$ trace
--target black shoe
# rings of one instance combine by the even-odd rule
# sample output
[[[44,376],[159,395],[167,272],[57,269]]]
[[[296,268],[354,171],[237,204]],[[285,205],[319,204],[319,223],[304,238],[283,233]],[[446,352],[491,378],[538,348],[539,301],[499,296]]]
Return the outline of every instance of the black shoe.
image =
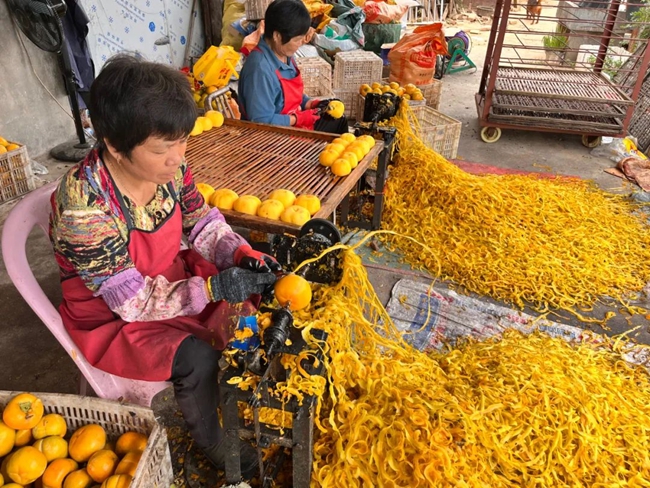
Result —
[[[240,461],[242,477],[246,480],[250,480],[259,474],[259,467],[257,450],[247,442],[240,441]],[[227,448],[226,441],[224,440],[219,443],[203,451],[207,459],[219,470],[225,470],[226,448]]]

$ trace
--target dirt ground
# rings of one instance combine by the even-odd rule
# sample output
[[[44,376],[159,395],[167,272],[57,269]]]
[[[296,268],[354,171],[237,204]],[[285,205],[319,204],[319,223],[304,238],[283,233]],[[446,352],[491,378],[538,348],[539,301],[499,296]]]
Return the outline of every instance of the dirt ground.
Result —
[[[486,144],[480,140],[474,96],[478,88],[490,29],[489,24],[459,23],[454,29],[460,28],[470,33],[473,41],[471,57],[478,69],[444,76],[441,111],[461,121],[463,125],[458,154],[458,158],[467,161],[533,172],[548,171],[593,180],[605,190],[622,191],[623,181],[602,172],[611,165],[608,160],[591,157],[588,149],[581,145],[579,136],[523,131],[504,131],[498,143]],[[2,262],[0,266],[0,313],[4,318],[0,346],[0,389],[75,393],[79,374],[71,359],[22,299],[11,283]],[[28,256],[35,275],[47,295],[54,303],[58,303],[61,297],[57,270],[47,239],[39,232],[35,231],[28,242]],[[371,279],[382,299],[387,302],[390,290],[397,279],[404,276],[398,272],[376,268],[370,270]],[[43,181],[54,181],[68,166],[45,158],[37,158],[48,167],[50,173],[42,177]],[[14,202],[0,206],[0,222],[13,207]],[[640,339],[648,340],[645,335]]]

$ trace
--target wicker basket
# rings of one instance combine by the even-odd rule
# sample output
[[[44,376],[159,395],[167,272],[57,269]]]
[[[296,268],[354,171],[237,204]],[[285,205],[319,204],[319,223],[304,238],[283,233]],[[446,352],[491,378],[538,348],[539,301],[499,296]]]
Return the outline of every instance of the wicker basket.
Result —
[[[440,154],[447,159],[456,159],[462,126],[461,122],[453,118],[439,112],[427,106],[419,106],[412,109],[419,122],[421,131],[420,134],[422,141],[429,147]]]
[[[146,448],[139,463],[130,488],[168,488],[173,482],[173,475],[170,452],[165,431],[156,421],[152,410],[143,407],[131,405],[123,405],[116,402],[95,398],[72,395],[41,393],[35,393],[37,397],[41,399],[45,408],[45,413],[56,413],[62,415],[65,419],[70,433],[82,426],[92,423],[100,424],[106,431],[109,439],[115,441],[123,432],[134,431],[148,435],[148,440]],[[20,392],[0,391],[0,406],[4,407],[13,396]]]
[[[419,85],[418,87],[421,91],[425,100],[426,100],[426,105],[436,110],[439,110],[442,88],[442,81],[433,79],[431,83],[424,85]]]
[[[300,71],[304,86],[304,93],[310,97],[329,97],[333,96],[332,87],[332,68],[330,64],[320,57],[298,57],[294,59]]]
[[[245,14],[246,20],[255,21],[264,19],[265,13],[267,8],[272,0],[245,0]]]
[[[341,52],[336,54],[334,68],[334,82],[333,86],[335,90],[353,90],[358,93],[360,85],[365,84],[369,84],[375,80],[381,79],[382,75],[383,62],[380,57],[372,52],[368,52],[361,50],[353,50],[355,51]]]
[[[22,146],[17,149],[6,153],[0,154],[0,202],[5,202],[28,192],[34,189],[35,185],[35,181],[30,164],[26,146]]]
[[[357,120],[358,100],[359,95],[358,90],[340,89],[333,89],[334,97],[342,101],[345,107],[345,114],[347,118],[353,120]]]

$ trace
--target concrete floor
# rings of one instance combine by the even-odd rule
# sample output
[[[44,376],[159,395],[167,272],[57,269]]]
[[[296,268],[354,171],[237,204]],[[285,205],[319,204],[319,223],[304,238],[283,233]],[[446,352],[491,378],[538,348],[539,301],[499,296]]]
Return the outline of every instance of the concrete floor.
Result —
[[[612,165],[608,160],[590,157],[589,150],[581,145],[579,137],[523,131],[504,131],[500,141],[489,145],[480,140],[474,98],[480,79],[489,31],[489,26],[475,23],[456,26],[472,33],[474,47],[470,56],[479,68],[476,72],[466,71],[445,77],[440,110],[463,123],[458,159],[528,171],[549,171],[593,180],[605,190],[620,191],[624,185],[622,181],[602,171]],[[0,346],[0,389],[75,393],[79,375],[71,359],[22,299],[11,283],[1,262],[0,267],[0,315],[4,317]],[[28,255],[36,277],[50,299],[57,305],[61,298],[57,269],[47,240],[39,231],[35,231],[28,241]],[[377,268],[368,268],[371,278],[381,298],[386,302],[393,284],[404,275],[396,271]],[[51,173],[42,177],[44,181],[53,181],[65,171],[66,165],[42,158],[37,158],[47,166]],[[0,223],[1,223],[16,202],[11,202],[0,206]],[[644,331],[644,343],[649,339]]]

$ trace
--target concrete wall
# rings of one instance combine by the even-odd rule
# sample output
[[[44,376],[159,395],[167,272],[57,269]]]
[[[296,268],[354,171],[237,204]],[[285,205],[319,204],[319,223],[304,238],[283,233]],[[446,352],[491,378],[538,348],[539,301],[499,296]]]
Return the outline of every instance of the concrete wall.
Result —
[[[59,143],[75,138],[75,129],[56,56],[41,50],[15,28],[7,7],[6,0],[0,0],[0,136],[26,144],[29,153],[32,157],[41,155]],[[61,109],[39,81],[32,70],[32,65],[44,84],[65,109]],[[31,64],[19,40],[18,35],[22,36]]]

